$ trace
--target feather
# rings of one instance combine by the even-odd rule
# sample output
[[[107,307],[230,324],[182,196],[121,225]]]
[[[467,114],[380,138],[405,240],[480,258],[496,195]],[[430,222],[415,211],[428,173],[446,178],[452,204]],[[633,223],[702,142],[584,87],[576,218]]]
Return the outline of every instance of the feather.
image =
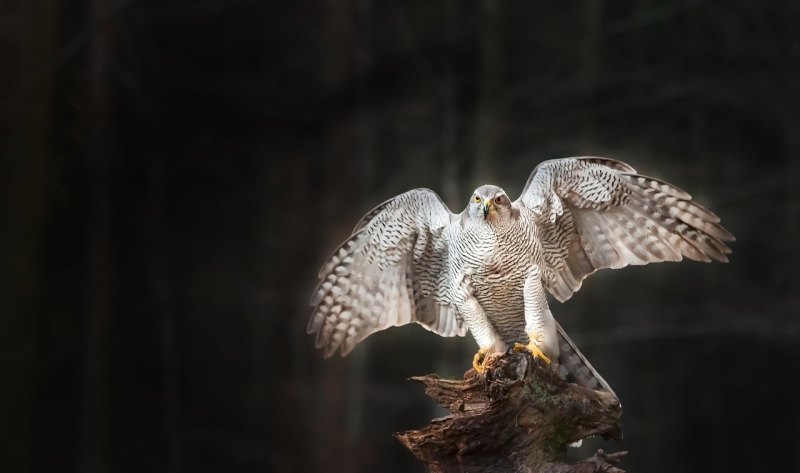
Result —
[[[434,192],[427,189],[415,189],[383,202],[365,215],[355,227],[353,233],[329,258],[318,273],[320,281],[311,298],[312,313],[306,331],[316,335],[315,344],[327,357],[338,351],[344,356],[369,335],[389,327],[419,322],[429,329],[446,336],[465,335],[463,323],[457,321],[455,312],[441,310],[436,300],[444,298],[438,279],[446,257],[447,245],[442,242],[442,228],[455,218]]]
[[[680,261],[683,257],[704,262],[714,261],[727,262],[731,250],[725,243],[736,240],[721,224],[717,215],[693,201],[691,195],[676,186],[658,179],[637,174],[631,167],[616,161],[594,157],[548,160],[536,167],[516,204],[528,209],[537,223],[543,246],[549,251],[544,258],[553,276],[546,279],[546,287],[558,300],[566,300],[581,287],[581,281],[596,270],[665,261]],[[567,202],[562,216],[552,221],[542,217],[547,214],[546,203],[551,201],[551,193]]]

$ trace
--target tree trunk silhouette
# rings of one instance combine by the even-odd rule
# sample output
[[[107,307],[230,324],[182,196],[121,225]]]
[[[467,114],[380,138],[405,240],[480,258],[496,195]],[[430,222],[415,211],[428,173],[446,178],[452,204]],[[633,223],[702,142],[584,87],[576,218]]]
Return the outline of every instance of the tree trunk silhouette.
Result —
[[[501,121],[499,106],[503,87],[502,78],[503,59],[502,28],[502,2],[495,0],[484,0],[481,2],[482,22],[480,33],[480,50],[481,70],[479,86],[480,93],[478,103],[477,123],[475,137],[476,142],[475,167],[473,174],[473,182],[491,182],[495,177],[495,168],[492,161],[497,157]]]
[[[0,443],[13,446],[3,458],[3,471],[29,471],[34,463],[34,450],[32,421],[37,415],[34,395],[41,378],[39,355],[44,323],[41,311],[43,297],[41,293],[45,278],[41,253],[48,212],[49,154],[50,123],[52,116],[52,78],[41,71],[54,49],[57,5],[49,0],[19,2],[18,7],[4,10],[3,18],[4,57],[14,59],[4,61],[3,87],[0,91],[0,162],[0,210],[4,223],[0,236],[4,271],[0,278],[0,308],[0,345],[4,350],[0,362],[0,425]],[[16,37],[9,31],[18,31]]]
[[[83,420],[81,444],[81,470],[88,473],[106,471],[110,467],[108,458],[110,427],[109,357],[110,341],[109,333],[112,315],[112,237],[111,233],[112,217],[112,177],[116,155],[114,148],[112,106],[113,95],[110,85],[110,79],[113,75],[112,56],[113,30],[111,24],[104,24],[93,36],[88,54],[89,89],[87,93],[87,109],[88,143],[85,164],[90,185],[85,232],[86,236],[87,280],[85,287],[86,321],[83,360],[83,401],[82,412]],[[110,6],[108,0],[91,0],[89,7],[90,21],[99,24],[108,13]]]

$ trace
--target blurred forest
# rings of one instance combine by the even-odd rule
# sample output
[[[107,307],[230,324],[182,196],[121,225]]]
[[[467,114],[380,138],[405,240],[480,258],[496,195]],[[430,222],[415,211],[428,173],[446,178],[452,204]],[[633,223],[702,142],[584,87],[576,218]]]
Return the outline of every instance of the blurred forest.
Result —
[[[662,264],[599,273],[567,304],[553,303],[553,312],[623,400],[624,445],[594,441],[584,448],[630,449],[623,466],[629,472],[800,471],[800,277],[800,158],[800,2],[788,0],[458,1],[312,0],[308,1],[200,0],[179,3],[147,0],[9,0],[0,5],[0,190],[2,194],[0,324],[0,470],[7,472],[424,472],[391,435],[442,414],[407,377],[432,372],[458,377],[470,367],[473,339],[442,339],[414,325],[371,336],[348,357],[323,360],[304,331],[317,269],[365,211],[389,197],[414,187],[433,187],[457,213],[478,184],[494,182],[516,196],[535,165],[545,159],[585,154],[613,157],[683,188],[718,214],[737,239],[730,264]]]

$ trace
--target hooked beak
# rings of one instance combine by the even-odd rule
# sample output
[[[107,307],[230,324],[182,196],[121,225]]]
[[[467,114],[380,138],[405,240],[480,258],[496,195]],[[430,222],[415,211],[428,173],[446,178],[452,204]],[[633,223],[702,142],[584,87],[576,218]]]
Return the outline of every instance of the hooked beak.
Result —
[[[486,218],[493,205],[491,201],[484,201],[482,208],[483,212],[484,218]]]

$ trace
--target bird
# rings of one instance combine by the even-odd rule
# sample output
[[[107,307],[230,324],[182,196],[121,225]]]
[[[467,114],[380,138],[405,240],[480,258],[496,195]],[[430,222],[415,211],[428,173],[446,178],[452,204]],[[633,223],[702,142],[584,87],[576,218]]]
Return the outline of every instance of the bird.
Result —
[[[690,194],[667,182],[639,174],[630,165],[610,158],[587,156],[547,160],[535,167],[519,197],[513,202],[501,187],[486,184],[476,188],[463,211],[454,215],[434,191],[423,188],[409,190],[378,205],[360,220],[349,237],[329,257],[318,274],[320,280],[311,298],[312,313],[306,329],[326,358],[338,351],[343,357],[368,336],[389,327],[415,323],[443,337],[463,336],[470,332],[479,346],[471,364],[478,373],[484,371],[488,357],[511,350],[526,351],[546,364],[556,363],[564,376],[585,387],[613,392],[552,315],[546,293],[563,303],[581,288],[584,279],[598,270],[667,261],[693,260],[727,262],[733,235],[721,225],[719,217],[693,200]]]

